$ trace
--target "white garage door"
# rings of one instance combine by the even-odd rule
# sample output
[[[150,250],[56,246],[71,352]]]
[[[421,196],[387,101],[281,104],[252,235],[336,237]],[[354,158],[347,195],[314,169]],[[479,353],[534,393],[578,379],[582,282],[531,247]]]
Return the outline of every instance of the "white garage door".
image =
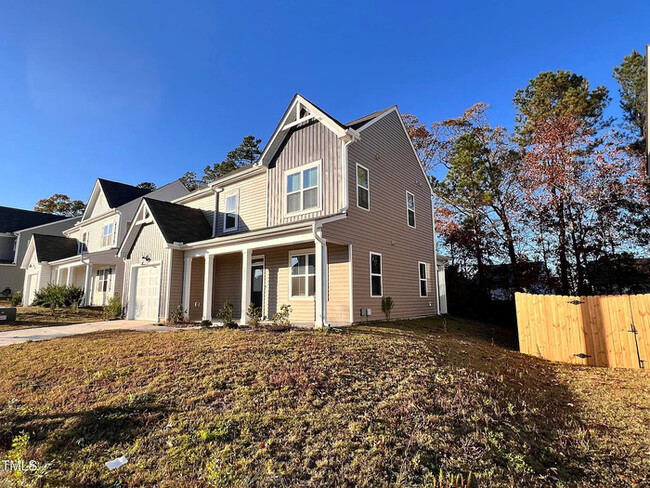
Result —
[[[160,266],[146,266],[142,267],[134,268],[135,277],[133,281],[135,287],[134,294],[134,310],[132,318],[139,320],[146,320],[159,321],[158,310],[160,290]]]

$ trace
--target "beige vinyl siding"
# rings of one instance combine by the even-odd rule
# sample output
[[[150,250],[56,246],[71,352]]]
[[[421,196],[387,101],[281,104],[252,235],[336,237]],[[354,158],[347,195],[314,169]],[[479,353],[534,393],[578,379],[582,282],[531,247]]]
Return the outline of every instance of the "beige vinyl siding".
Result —
[[[359,315],[359,308],[371,308],[374,321],[383,318],[381,310],[381,297],[370,297],[370,252],[382,253],[383,296],[391,296],[396,303],[391,318],[404,318],[437,314],[437,302],[435,276],[432,272],[434,259],[431,199],[429,187],[396,113],[391,113],[361,132],[361,140],[349,145],[349,193],[350,197],[348,218],[324,225],[324,236],[329,240],[340,243],[351,243],[353,248],[353,316],[355,321],[363,320]],[[370,170],[370,211],[357,207],[356,194],[356,162]],[[429,297],[419,297],[419,261],[427,263]],[[416,228],[407,226],[406,195],[407,190],[415,196]]]
[[[297,129],[293,129],[269,165],[268,176],[268,225],[271,226],[316,218],[335,213],[342,207],[341,166],[341,151],[342,145],[335,134],[318,122],[313,122]],[[293,216],[285,216],[286,183],[285,178],[285,171],[311,163],[321,159],[321,178],[320,185],[322,210]]]
[[[266,224],[266,172],[265,172],[246,179],[246,180],[224,187],[224,189],[219,195],[219,211],[217,220],[216,233],[220,236],[234,234],[251,230],[255,230],[264,228]],[[233,194],[239,194],[238,206],[239,218],[237,231],[232,231],[224,232],[224,221],[226,205],[226,198]]]
[[[203,257],[192,258],[191,270],[190,291],[190,304],[188,312],[190,321],[200,321],[202,317],[203,292],[204,284],[205,261]]]
[[[198,198],[181,204],[185,206],[202,210],[202,211],[211,227],[213,225],[213,221],[215,209],[215,198],[216,194],[214,192],[210,192],[205,195],[199,198]]]
[[[350,311],[349,288],[349,264],[348,247],[332,244],[328,244],[328,294],[327,317],[328,322],[335,325],[340,324],[349,324]]]
[[[130,298],[130,288],[134,265],[138,265],[143,262],[142,257],[149,256],[151,265],[155,263],[161,267],[160,271],[161,283],[160,281],[159,319],[163,319],[165,315],[165,311],[167,300],[168,250],[164,248],[166,244],[160,231],[155,224],[146,224],[141,227],[139,235],[130,252],[123,268],[126,279],[123,280],[123,304],[127,304]],[[118,278],[116,275],[116,283],[118,283]]]
[[[173,311],[178,305],[182,305],[183,293],[184,265],[184,253],[180,250],[172,250],[171,277],[169,299],[169,312]]]
[[[85,220],[91,219],[97,216],[99,216],[111,210],[106,199],[106,198],[101,190],[102,189],[98,189],[99,193],[95,203],[90,213]]]
[[[88,232],[88,252],[90,253],[104,251],[113,248],[117,248],[121,240],[124,236],[124,232],[120,233],[120,214],[113,214],[94,222],[87,224],[83,223],[76,229],[67,236],[81,241],[83,232]],[[103,227],[113,222],[116,235],[114,245],[107,247],[102,246]]]
[[[241,295],[242,285],[241,281],[242,271],[242,253],[229,254],[216,256],[214,260],[215,264],[214,275],[212,316],[217,318],[217,313],[223,306],[226,301],[232,302],[234,308],[233,315],[234,319],[241,319]]]

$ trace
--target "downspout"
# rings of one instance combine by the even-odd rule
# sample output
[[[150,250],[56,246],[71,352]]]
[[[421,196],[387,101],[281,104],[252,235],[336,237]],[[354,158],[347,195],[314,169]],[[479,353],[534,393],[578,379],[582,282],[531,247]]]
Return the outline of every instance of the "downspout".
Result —
[[[223,192],[223,188],[221,187],[212,187],[212,189],[215,194],[215,208],[213,216],[213,221],[212,225],[213,229],[212,237],[216,237],[217,235],[217,226],[219,206],[219,193]]]
[[[312,230],[314,237],[314,239],[320,243],[325,251],[327,253],[327,240],[322,237],[322,223],[314,221],[312,225]],[[323,296],[321,300],[321,306],[322,308],[320,313],[321,317],[327,313],[323,314],[327,307],[327,294],[325,291],[327,283],[325,279],[328,271],[322,268],[322,276],[318,277],[321,281],[321,291]],[[322,326],[325,328],[330,329],[331,325],[324,320]],[[322,260],[322,255],[319,259]],[[326,265],[329,266],[329,261]]]
[[[339,213],[347,213],[349,206],[349,165],[348,146],[353,142],[357,141],[360,137],[358,132],[347,129],[345,138],[342,138],[342,164],[343,168],[342,175],[343,199],[343,206]]]
[[[432,219],[433,245],[434,255],[434,268],[435,272],[434,276],[436,287],[436,301],[437,315],[441,315],[440,308],[440,294],[439,289],[438,268],[437,255],[436,232],[435,207],[433,198],[431,199]]]
[[[168,250],[168,258],[166,292],[165,290],[166,297],[165,301],[166,303],[166,307],[164,315],[165,320],[169,320],[170,316],[171,300],[171,283],[173,251],[171,247]]]

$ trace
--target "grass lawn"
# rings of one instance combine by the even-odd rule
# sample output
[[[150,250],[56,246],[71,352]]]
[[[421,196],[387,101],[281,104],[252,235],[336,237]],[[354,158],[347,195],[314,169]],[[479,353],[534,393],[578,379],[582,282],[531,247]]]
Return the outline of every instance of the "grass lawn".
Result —
[[[75,312],[67,308],[55,310],[53,314],[49,308],[32,306],[30,307],[17,307],[17,321],[12,324],[6,324],[0,325],[0,332],[4,331],[31,328],[75,324],[89,322],[95,322],[103,320],[102,307],[84,307]]]
[[[450,480],[471,475],[471,486],[649,486],[650,477],[650,372],[572,367],[525,356],[511,350],[513,336],[476,323],[452,319],[430,319],[353,328],[336,335],[314,331],[279,333],[231,330],[190,330],[166,333],[110,332],[6,347],[0,359],[0,457],[40,461],[42,470],[21,480],[5,473],[8,482],[33,482],[38,486],[425,486],[466,486]],[[124,454],[130,462],[111,472],[103,463]],[[506,347],[491,341],[492,334],[505,339]]]

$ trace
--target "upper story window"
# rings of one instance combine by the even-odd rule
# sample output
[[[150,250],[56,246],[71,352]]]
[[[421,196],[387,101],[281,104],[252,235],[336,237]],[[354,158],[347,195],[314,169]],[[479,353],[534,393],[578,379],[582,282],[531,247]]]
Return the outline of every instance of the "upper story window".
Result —
[[[383,296],[383,274],[382,269],[383,265],[382,260],[382,255],[378,253],[374,253],[370,252],[370,279],[371,297],[379,297]]]
[[[238,230],[238,224],[239,220],[238,209],[239,197],[238,193],[234,193],[234,194],[227,196],[226,199],[224,221],[224,232],[233,231]]]
[[[357,164],[357,205],[362,208],[369,210],[370,200],[369,175],[369,170],[361,165]]]
[[[315,296],[315,254],[305,253],[297,253],[290,255],[290,270],[291,274],[289,284],[289,293],[291,298],[302,297],[311,297]]]
[[[103,229],[102,238],[102,247],[108,247],[114,245],[116,240],[116,226],[113,222],[108,224],[104,225]]]
[[[416,227],[415,212],[415,204],[414,195],[408,191],[406,192],[407,214],[407,225],[414,228]]]
[[[286,213],[289,214],[316,210],[320,208],[320,161],[308,165],[294,170],[287,171],[286,176]]]
[[[426,263],[420,261],[418,264],[419,273],[419,277],[420,297],[427,297],[428,295],[427,273],[426,268]]]
[[[87,231],[82,233],[81,237],[81,241],[79,242],[79,246],[78,253],[81,254],[85,253],[88,251],[88,247],[89,235]]]

